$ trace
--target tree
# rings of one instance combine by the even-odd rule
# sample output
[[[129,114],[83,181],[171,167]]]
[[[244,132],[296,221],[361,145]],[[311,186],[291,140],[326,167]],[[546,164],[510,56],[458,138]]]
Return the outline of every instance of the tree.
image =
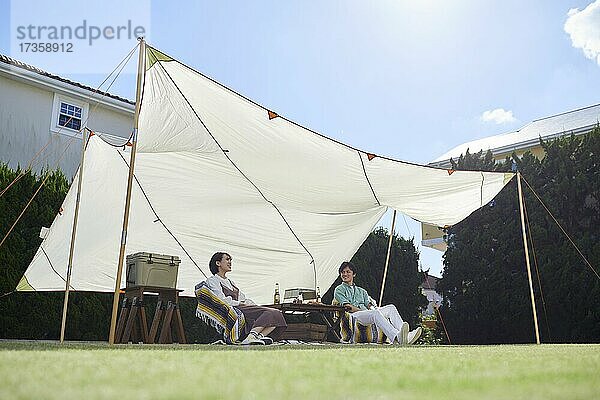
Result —
[[[43,171],[38,178],[29,171],[23,171],[22,177],[0,197],[0,216],[1,236],[5,235],[45,177],[49,177],[46,183],[0,249],[0,293],[4,294],[13,291],[35,253],[41,242],[39,235],[41,226],[49,226],[59,210],[69,185],[64,175],[59,171]],[[23,293],[14,293],[0,299],[0,338],[52,338],[58,335],[60,319],[57,324],[54,312],[60,302],[60,298],[57,294]],[[6,164],[0,163],[0,188],[4,189],[16,178],[22,174],[21,169],[12,170]]]
[[[453,343],[507,343],[530,342],[534,339],[531,304],[529,296],[515,178],[493,201],[450,229],[448,249],[444,257],[445,270],[438,286],[444,297],[444,304],[441,310]],[[457,169],[481,169],[507,171],[514,160],[524,177],[587,256],[592,265],[598,265],[600,260],[600,215],[599,211],[600,187],[600,130],[578,137],[569,137],[543,144],[547,154],[541,162],[527,152],[521,159],[514,157],[494,166],[490,154],[466,154],[453,166]],[[544,342],[600,342],[600,312],[592,301],[600,296],[600,281],[586,265],[526,185],[524,183],[524,194],[533,242],[530,247],[540,331]]]

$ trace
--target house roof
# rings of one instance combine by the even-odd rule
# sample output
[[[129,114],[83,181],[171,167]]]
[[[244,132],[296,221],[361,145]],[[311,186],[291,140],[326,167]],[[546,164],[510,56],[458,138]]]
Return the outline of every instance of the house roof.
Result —
[[[488,137],[464,143],[456,147],[432,161],[429,165],[436,166],[448,166],[450,158],[457,158],[468,150],[471,154],[489,150],[495,155],[528,148],[537,144],[540,138],[547,140],[570,134],[581,134],[591,130],[600,122],[600,104],[594,105],[570,111],[535,120],[515,131]]]
[[[2,63],[9,66],[9,69],[15,67],[38,75],[42,77],[49,78],[58,82],[72,86],[76,88],[81,89],[110,98],[129,105],[135,105],[135,102],[125,98],[106,92],[101,91],[86,85],[50,73],[33,66],[17,60],[0,53],[0,63]]]
[[[435,290],[436,288],[437,282],[440,278],[437,277],[432,275],[427,274],[427,275],[423,282],[420,286],[424,289],[430,289]]]

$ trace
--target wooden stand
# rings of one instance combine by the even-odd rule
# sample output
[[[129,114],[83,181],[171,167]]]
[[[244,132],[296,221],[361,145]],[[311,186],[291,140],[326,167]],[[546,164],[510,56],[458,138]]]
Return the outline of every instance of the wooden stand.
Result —
[[[160,330],[158,343],[173,343],[175,337],[178,343],[185,344],[186,340],[181,316],[178,304],[178,295],[182,290],[166,288],[143,286],[133,286],[125,288],[125,297],[121,303],[120,314],[115,333],[115,343],[155,343],[156,337]],[[145,293],[158,294],[159,298],[152,323],[149,332],[148,328],[144,303],[144,297]]]

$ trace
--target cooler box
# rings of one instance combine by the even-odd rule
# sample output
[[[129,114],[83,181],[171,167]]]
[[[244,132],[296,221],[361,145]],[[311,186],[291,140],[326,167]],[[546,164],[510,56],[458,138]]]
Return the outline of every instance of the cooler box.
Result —
[[[178,256],[174,256],[143,252],[127,255],[126,260],[126,287],[137,286],[149,286],[169,288],[176,288],[178,271],[180,260]]]

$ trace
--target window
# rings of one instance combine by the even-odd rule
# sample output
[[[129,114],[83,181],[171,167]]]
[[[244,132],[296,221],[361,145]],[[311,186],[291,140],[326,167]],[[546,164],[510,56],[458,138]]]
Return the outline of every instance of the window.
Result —
[[[74,105],[63,102],[61,102],[60,107],[58,123],[59,126],[65,127],[79,131],[81,128],[82,108]]]
[[[57,133],[68,135],[76,135],[86,124],[88,112],[88,103],[82,101],[72,97],[68,97],[62,94],[55,93],[53,103],[50,131]]]

